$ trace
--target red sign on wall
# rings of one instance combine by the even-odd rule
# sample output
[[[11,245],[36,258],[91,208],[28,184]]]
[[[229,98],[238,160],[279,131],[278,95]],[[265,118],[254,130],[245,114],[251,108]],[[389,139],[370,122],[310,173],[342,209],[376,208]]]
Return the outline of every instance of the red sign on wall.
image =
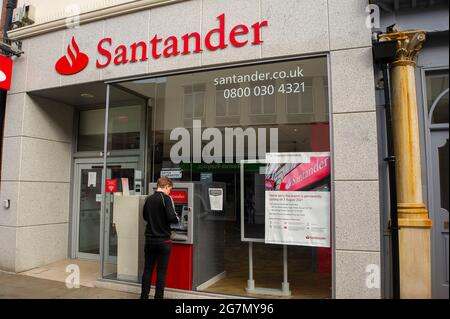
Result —
[[[11,86],[12,68],[13,62],[10,58],[0,55],[0,89],[9,90],[10,90]]]
[[[204,50],[211,51],[223,50],[230,46],[238,48],[250,45],[254,46],[263,44],[263,29],[269,27],[268,20],[256,21],[250,25],[244,24],[230,25],[225,13],[223,13],[217,16],[218,24],[214,27],[208,30],[201,30],[204,32],[189,32],[181,36],[170,35],[166,37],[159,37],[156,33],[152,38],[137,39],[129,45],[122,42],[116,43],[111,36],[101,39],[97,45],[98,56],[95,60],[95,67],[99,69],[105,68],[111,65],[117,66],[141,62],[148,63],[149,59],[157,60],[161,58],[169,58],[194,54],[201,54]],[[58,73],[64,75],[72,75],[84,70],[89,63],[90,58],[94,59],[94,55],[90,57],[82,51],[73,37],[67,48],[67,54],[59,59],[56,63],[55,68]]]
[[[57,72],[63,75],[72,75],[80,72],[87,67],[89,61],[89,57],[85,54],[81,52],[76,41],[74,37],[72,37],[71,45],[68,46],[67,51],[68,55],[60,58],[56,63],[55,68]]]
[[[113,193],[117,192],[117,180],[115,179],[107,179],[106,182],[106,192],[109,193]]]
[[[172,190],[170,194],[175,204],[176,203],[187,203],[187,191],[179,190]]]

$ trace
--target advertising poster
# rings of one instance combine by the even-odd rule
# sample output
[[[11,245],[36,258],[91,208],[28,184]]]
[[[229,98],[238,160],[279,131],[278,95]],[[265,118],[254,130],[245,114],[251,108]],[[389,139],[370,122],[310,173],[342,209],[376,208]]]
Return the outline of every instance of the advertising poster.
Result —
[[[265,185],[266,189],[265,196],[265,242],[272,244],[293,245],[317,247],[330,247],[330,158],[329,153],[309,153],[281,154],[271,153],[266,160],[267,164],[266,168]]]

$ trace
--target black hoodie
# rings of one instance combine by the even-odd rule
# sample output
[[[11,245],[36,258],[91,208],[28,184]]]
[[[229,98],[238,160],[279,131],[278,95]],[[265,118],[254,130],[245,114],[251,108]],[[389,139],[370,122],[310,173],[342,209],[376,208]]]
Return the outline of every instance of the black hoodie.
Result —
[[[143,219],[147,222],[145,234],[147,239],[170,239],[171,231],[170,225],[173,224],[178,223],[178,218],[175,212],[174,204],[172,198],[162,192],[156,192],[148,197],[147,196],[143,211]]]

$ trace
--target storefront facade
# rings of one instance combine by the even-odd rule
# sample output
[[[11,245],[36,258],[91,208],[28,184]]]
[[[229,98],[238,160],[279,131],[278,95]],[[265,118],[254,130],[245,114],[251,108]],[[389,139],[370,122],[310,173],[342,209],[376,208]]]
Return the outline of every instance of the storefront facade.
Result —
[[[196,189],[208,183],[222,190],[222,210],[207,220],[193,219],[193,247],[181,246],[176,251],[179,278],[170,283],[176,289],[240,296],[265,297],[261,290],[252,292],[251,279],[260,287],[275,289],[288,282],[291,295],[295,298],[383,298],[383,266],[381,262],[381,230],[378,131],[371,29],[366,26],[366,1],[283,1],[261,0],[237,1],[193,1],[143,1],[121,5],[129,13],[99,10],[95,16],[81,15],[80,28],[67,28],[64,23],[27,27],[10,32],[11,37],[20,40],[25,54],[14,61],[13,85],[7,100],[1,180],[1,201],[9,199],[12,206],[0,208],[0,242],[15,243],[0,247],[0,269],[19,273],[64,258],[100,260],[102,282],[138,283],[138,276],[120,268],[120,260],[131,261],[120,253],[120,206],[114,194],[126,191],[121,179],[128,178],[130,195],[138,197],[150,194],[153,183],[163,174],[172,175],[180,190]],[[329,247],[264,244],[264,190],[274,189],[278,179],[293,189],[303,181],[309,191],[329,192]],[[307,183],[308,172],[278,168],[264,175],[256,165],[270,153],[287,154],[310,153],[323,161],[310,170],[315,173],[328,166],[329,174]],[[138,238],[126,251],[140,250],[142,243]],[[236,144],[227,145],[227,131],[236,138]],[[239,144],[237,137],[247,137],[247,143]],[[192,198],[195,208],[204,205]],[[244,160],[249,168],[241,168]]]

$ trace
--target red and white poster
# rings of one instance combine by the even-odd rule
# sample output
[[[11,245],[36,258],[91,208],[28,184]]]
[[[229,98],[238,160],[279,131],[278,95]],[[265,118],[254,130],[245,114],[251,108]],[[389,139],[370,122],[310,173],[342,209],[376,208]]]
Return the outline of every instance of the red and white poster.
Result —
[[[293,245],[317,247],[330,247],[330,158],[329,153],[300,153],[280,154],[272,153],[266,159],[265,225],[265,242],[272,244]]]
[[[117,191],[117,180],[115,179],[107,179],[106,182],[106,192],[109,193],[116,193]]]
[[[0,55],[0,89],[9,90],[10,90],[11,86],[12,70],[13,62],[11,58]]]

